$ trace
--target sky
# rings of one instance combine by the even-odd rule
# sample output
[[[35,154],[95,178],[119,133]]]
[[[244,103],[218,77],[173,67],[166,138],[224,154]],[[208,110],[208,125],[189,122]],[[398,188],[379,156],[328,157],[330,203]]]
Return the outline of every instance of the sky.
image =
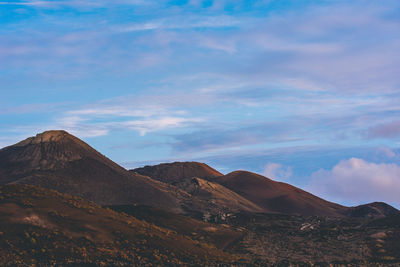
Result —
[[[22,1],[0,1],[0,148],[47,130],[64,129],[82,139],[113,160],[127,168],[173,161],[202,161],[224,173],[240,169],[259,173],[276,180],[292,184],[331,201],[352,205],[374,201],[383,201],[400,208],[400,2],[396,0],[372,1],[234,0],[179,0],[51,1],[26,0]]]

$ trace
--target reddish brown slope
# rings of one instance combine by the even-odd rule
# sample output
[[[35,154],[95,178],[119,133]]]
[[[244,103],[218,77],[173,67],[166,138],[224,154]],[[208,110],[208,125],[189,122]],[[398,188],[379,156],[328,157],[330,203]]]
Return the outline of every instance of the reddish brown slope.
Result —
[[[192,199],[186,206],[188,210],[193,210],[216,214],[224,212],[237,212],[241,211],[254,212],[262,212],[263,209],[246,199],[225,187],[219,184],[212,182],[216,177],[222,176],[222,174],[205,164],[197,162],[176,162],[172,163],[166,163],[153,166],[147,166],[132,170],[132,172],[148,176],[152,178],[175,186],[191,195]]]
[[[341,216],[347,208],[337,204],[326,201],[307,192],[285,183],[277,182],[257,174],[245,171],[235,171],[224,176],[216,177],[214,181],[224,186],[240,195],[256,204],[267,212],[306,215],[304,216],[315,215]]]
[[[146,166],[141,168],[137,168],[131,171],[143,175],[148,176],[155,179],[171,184],[178,182],[186,178],[199,177],[197,178],[210,179],[224,175],[204,163],[194,162],[174,162],[172,163],[165,163],[152,166]]]

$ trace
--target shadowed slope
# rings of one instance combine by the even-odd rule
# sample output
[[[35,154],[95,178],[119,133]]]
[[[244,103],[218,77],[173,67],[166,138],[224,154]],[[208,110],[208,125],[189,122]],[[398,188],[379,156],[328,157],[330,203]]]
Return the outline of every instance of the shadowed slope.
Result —
[[[63,131],[48,131],[25,140],[15,145],[0,149],[0,184],[15,183],[32,184],[57,190],[61,192],[76,195],[103,205],[116,205],[138,203],[164,208],[173,211],[180,212],[180,204],[178,199],[188,197],[186,193],[163,183],[138,174],[129,172],[101,154],[79,139]]]
[[[236,242],[243,235],[242,231],[235,230],[235,227],[231,227],[226,224],[218,224],[205,222],[188,216],[177,214],[172,214],[164,210],[154,208],[146,206],[136,205],[125,205],[121,206],[110,206],[109,208],[118,212],[122,212],[130,215],[140,220],[143,220],[149,223],[153,223],[160,227],[172,230],[182,235],[188,236],[192,239],[214,244],[218,249],[223,249]]]
[[[197,241],[168,229],[159,227],[141,220],[103,208],[93,203],[87,202],[77,197],[30,185],[8,185],[0,187],[0,266],[7,266],[104,266],[189,266],[212,265],[223,262],[228,263],[238,258],[227,254],[205,242]],[[225,235],[228,239],[236,233],[226,231]]]
[[[343,216],[343,212],[348,208],[337,204],[326,201],[300,189],[285,183],[277,182],[257,174],[245,171],[236,171],[214,179],[216,182],[226,187],[261,207],[267,212],[306,215],[304,216],[314,215]]]
[[[166,183],[172,184],[186,178],[199,177],[197,178],[210,179],[224,175],[204,163],[194,162],[175,162],[173,163],[165,163],[152,166],[147,166],[139,168],[133,169],[132,172],[136,172],[142,175],[148,176]]]

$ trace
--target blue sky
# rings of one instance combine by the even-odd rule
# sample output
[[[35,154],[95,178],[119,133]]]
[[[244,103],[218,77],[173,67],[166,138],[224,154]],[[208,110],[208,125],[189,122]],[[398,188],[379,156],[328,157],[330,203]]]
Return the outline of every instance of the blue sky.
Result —
[[[0,1],[0,148],[47,129],[64,129],[81,138],[112,159],[128,168],[177,160],[193,160],[205,162],[225,173],[238,169],[244,169],[267,175],[272,178],[294,184],[330,200],[350,205],[376,200],[385,201],[400,208],[400,74],[400,3],[396,1],[292,1],[280,0],[228,1],[224,0],[158,1],[130,0],[102,1]]]

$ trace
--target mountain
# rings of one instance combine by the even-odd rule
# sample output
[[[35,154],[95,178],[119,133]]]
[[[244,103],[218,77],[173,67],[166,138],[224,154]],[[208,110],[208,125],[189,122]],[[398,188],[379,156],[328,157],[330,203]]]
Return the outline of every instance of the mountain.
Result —
[[[166,179],[153,179],[133,171],[128,171],[100,153],[81,140],[64,131],[47,131],[0,150],[0,184],[30,184],[56,190],[60,192],[78,196],[102,205],[120,205],[141,204],[164,209],[171,212],[196,214],[197,217],[201,217],[229,212],[245,211],[254,212],[263,210],[254,204],[233,192],[217,184],[213,184],[202,179],[184,181],[183,177],[187,175],[198,175],[202,177],[212,178],[222,174],[204,164],[198,163],[183,163],[161,164],[158,169],[160,174],[166,173]],[[163,181],[176,181],[173,183],[164,183]],[[168,171],[163,171],[165,166]]]
[[[343,214],[348,208],[343,206],[324,200],[305,191],[285,183],[274,181],[266,177],[253,173],[245,171],[235,171],[226,175],[215,178],[214,181],[233,191],[254,203],[260,207],[266,212],[271,213],[294,214],[306,216],[314,215],[333,216],[343,216]]]
[[[173,184],[182,180],[188,178],[196,177],[209,180],[216,177],[224,175],[204,163],[194,162],[174,162],[172,163],[164,163],[152,166],[146,166],[139,168],[134,169],[131,171],[143,175],[148,176],[166,183]]]
[[[394,215],[400,215],[400,211],[389,205],[385,203],[381,202],[372,202],[374,203],[370,203],[353,207],[351,207],[346,211],[346,215],[351,216],[349,217],[370,218],[381,218]]]
[[[182,235],[173,230],[154,225],[123,213],[119,213],[99,206],[93,202],[89,202],[77,197],[30,185],[13,185],[0,186],[0,266],[134,266],[175,266],[228,265],[239,259],[236,255],[225,253],[212,242],[217,239],[229,241],[237,237],[236,233],[228,229],[223,230],[221,226],[215,226],[215,232],[222,231],[219,236],[206,229],[212,226],[205,223],[186,220],[187,224],[186,228],[204,235],[208,239],[201,241],[193,239],[196,235]]]
[[[262,212],[263,210],[254,203],[221,185],[213,182],[213,179],[224,175],[204,163],[194,162],[176,162],[172,163],[167,163],[151,166],[147,166],[130,171],[148,176],[152,178],[175,186],[191,195],[193,200],[190,206],[191,210],[203,210],[202,217],[206,211],[206,216],[229,212],[247,211],[248,212]]]
[[[64,131],[47,131],[13,145],[0,150],[0,184],[6,184],[13,183],[38,185],[45,188],[55,189],[60,192],[79,196],[102,205],[117,205],[138,203],[163,208],[172,211],[181,212],[181,206],[180,199],[189,198],[188,194],[171,186],[138,174],[129,172],[100,153],[81,140]]]
[[[384,203],[372,203],[354,207],[346,207],[327,201],[289,184],[275,181],[261,175],[245,171],[237,171],[224,175],[204,163],[194,162],[175,162],[173,163],[166,163],[134,169],[130,171],[136,173],[148,176],[154,179],[173,185],[195,197],[203,201],[203,211],[207,210],[214,214],[223,211],[235,212],[240,211],[274,213],[309,216],[315,215],[341,217],[345,216],[350,217],[366,217],[375,218],[390,215],[400,211]],[[204,209],[204,201],[208,201],[208,209]],[[196,206],[193,202],[192,208]]]
[[[205,164],[196,162],[176,162],[144,167],[128,171],[100,153],[81,140],[64,131],[47,131],[0,150],[0,184],[30,184],[56,190],[60,192],[78,196],[101,205],[126,205],[139,204],[164,209],[170,212],[189,214],[198,218],[211,218],[215,221],[226,217],[227,213],[244,212],[259,212],[304,215],[368,217],[386,216],[391,209],[381,204],[370,204],[363,206],[350,208],[326,201],[291,185],[274,181],[258,174],[244,171],[237,171],[224,175]]]

